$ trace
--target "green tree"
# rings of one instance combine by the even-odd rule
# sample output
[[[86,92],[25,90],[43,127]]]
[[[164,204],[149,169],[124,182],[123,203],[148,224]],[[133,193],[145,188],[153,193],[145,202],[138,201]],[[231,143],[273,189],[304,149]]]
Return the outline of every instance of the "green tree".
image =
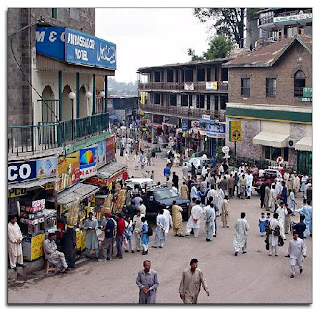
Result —
[[[227,57],[233,46],[233,45],[232,41],[220,35],[215,37],[210,41],[209,45],[209,49],[203,54],[206,60],[209,60],[219,58],[223,58]]]
[[[211,28],[215,28],[217,35],[223,35],[230,39],[235,41],[239,46],[239,47],[243,47],[244,29],[245,8],[195,8],[194,14],[200,21],[205,23],[207,22],[212,23]],[[249,19],[254,17],[256,12],[262,8],[251,8],[247,10],[247,14]]]

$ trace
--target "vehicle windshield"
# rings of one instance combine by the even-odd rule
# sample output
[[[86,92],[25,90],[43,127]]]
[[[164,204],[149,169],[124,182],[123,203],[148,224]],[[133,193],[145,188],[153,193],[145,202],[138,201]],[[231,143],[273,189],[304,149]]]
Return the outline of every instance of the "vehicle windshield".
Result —
[[[178,195],[174,190],[170,189],[165,189],[163,190],[155,191],[154,194],[155,199],[158,200],[169,199],[175,197],[179,196]]]

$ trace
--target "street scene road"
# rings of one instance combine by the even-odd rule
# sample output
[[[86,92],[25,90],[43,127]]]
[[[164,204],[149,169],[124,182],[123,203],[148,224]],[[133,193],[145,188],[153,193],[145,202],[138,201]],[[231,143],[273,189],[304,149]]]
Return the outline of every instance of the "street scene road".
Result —
[[[190,258],[197,258],[199,262],[198,267],[203,271],[211,292],[209,298],[202,289],[198,299],[198,303],[310,303],[312,299],[312,240],[309,236],[305,241],[307,248],[307,257],[304,261],[304,270],[302,274],[297,273],[295,279],[290,279],[290,266],[289,259],[284,257],[287,253],[288,242],[291,237],[289,233],[284,246],[280,247],[279,257],[269,257],[268,252],[265,248],[264,237],[260,237],[258,222],[261,211],[259,197],[255,193],[250,200],[229,199],[230,221],[230,228],[222,228],[221,219],[217,217],[218,227],[217,237],[213,238],[213,242],[205,242],[204,221],[201,219],[200,233],[198,238],[191,237],[174,237],[171,230],[163,249],[157,249],[149,248],[149,254],[143,257],[141,253],[125,254],[123,259],[115,259],[106,263],[100,263],[92,261],[86,262],[71,270],[68,274],[44,277],[44,271],[37,273],[31,279],[14,281],[8,288],[8,303],[138,303],[138,288],[135,283],[137,273],[142,267],[142,262],[148,258],[151,262],[152,268],[157,271],[160,284],[158,288],[157,303],[182,303],[178,291],[183,269],[189,267]],[[248,241],[248,254],[239,254],[235,257],[232,243],[235,231],[233,227],[241,212],[246,212],[246,217],[250,226]],[[146,170],[155,170],[155,181],[164,182],[163,169],[166,163],[166,159],[157,157],[154,167],[146,167]],[[129,162],[129,176],[142,176],[142,170],[134,170],[133,162]],[[174,168],[182,181],[181,168]],[[124,162],[124,158],[119,156],[119,150],[117,158],[119,163]],[[301,195],[297,199],[299,207],[302,202]],[[291,218],[297,223],[298,216]],[[183,222],[184,230],[187,222]],[[151,242],[155,241],[153,235]]]

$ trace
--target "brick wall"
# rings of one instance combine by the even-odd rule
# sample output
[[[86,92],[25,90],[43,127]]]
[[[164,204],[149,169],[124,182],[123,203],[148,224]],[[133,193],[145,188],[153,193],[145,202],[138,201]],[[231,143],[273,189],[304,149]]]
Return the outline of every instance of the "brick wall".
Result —
[[[312,87],[312,55],[297,42],[271,67],[265,68],[229,68],[229,102],[234,103],[261,104],[284,105],[311,106],[311,102],[299,102],[297,98],[294,97],[294,73],[298,70],[303,70],[306,75],[306,87]],[[274,78],[277,77],[277,94],[275,98],[266,97],[266,78]],[[250,98],[244,100],[241,95],[241,78],[250,78]]]
[[[42,9],[38,8],[29,9],[9,8],[7,12],[7,32],[10,34],[33,22],[42,16],[45,18],[46,23],[55,26],[69,27],[95,36],[95,9],[83,8],[79,10],[79,21],[70,17],[66,8],[58,9],[58,19],[51,18],[51,8]],[[7,104],[8,126],[19,125],[28,125],[33,123],[32,98],[32,89],[18,67],[15,61],[8,41],[7,56]],[[35,45],[35,34],[36,26],[33,26],[14,36],[12,42],[14,53],[26,76],[31,82],[31,52]]]

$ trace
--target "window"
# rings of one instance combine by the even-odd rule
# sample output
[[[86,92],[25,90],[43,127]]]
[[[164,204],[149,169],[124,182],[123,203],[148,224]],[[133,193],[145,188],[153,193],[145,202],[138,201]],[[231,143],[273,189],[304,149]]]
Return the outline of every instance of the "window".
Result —
[[[155,93],[154,96],[154,104],[160,104],[161,103],[160,100],[160,94],[159,93]]]
[[[160,72],[158,71],[156,72],[155,73],[155,82],[160,82]]]
[[[197,71],[197,81],[205,81],[205,68],[198,68]]]
[[[266,78],[266,97],[276,97],[276,78]]]
[[[167,82],[173,82],[173,72],[174,74],[173,70],[168,69],[167,72]]]
[[[249,98],[250,96],[250,78],[241,78],[241,96],[245,98]]]
[[[226,104],[228,101],[228,96],[226,95],[221,95],[220,98],[220,108],[221,110],[225,110],[226,108]]]
[[[294,96],[297,97],[302,97],[303,93],[303,89],[305,86],[305,75],[303,71],[300,70],[296,72],[294,76]]]
[[[205,96],[207,97],[207,110],[210,110],[210,95]]]
[[[204,108],[204,95],[197,95],[196,97],[197,101],[196,104],[196,108]]]
[[[268,160],[276,161],[276,160],[279,156],[283,157],[284,161],[288,161],[288,148],[278,148],[266,146],[264,148],[264,158]]]
[[[187,107],[189,103],[191,106],[192,104],[192,95],[184,95],[183,93],[181,100],[181,106]]]
[[[207,68],[207,81],[211,81],[211,68]]]
[[[57,15],[58,11],[57,13],[57,8],[52,8],[51,13],[52,18],[53,18],[57,19],[58,13]]]
[[[175,94],[170,94],[170,106],[177,106],[177,95]]]

